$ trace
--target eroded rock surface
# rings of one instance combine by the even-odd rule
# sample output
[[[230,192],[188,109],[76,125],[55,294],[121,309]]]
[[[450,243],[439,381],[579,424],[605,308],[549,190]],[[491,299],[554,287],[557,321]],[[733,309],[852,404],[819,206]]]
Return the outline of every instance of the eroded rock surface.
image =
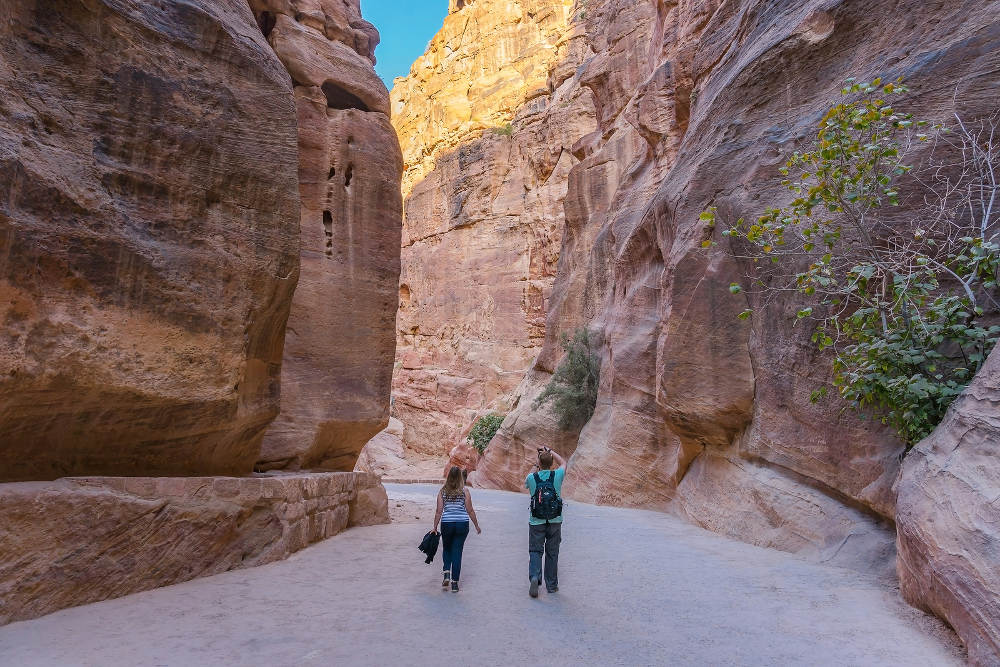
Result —
[[[256,458],[265,427],[278,412],[279,373],[286,320],[299,265],[296,121],[290,79],[256,27],[245,1],[140,3],[111,0],[9,0],[0,7],[0,411],[0,480],[52,479],[69,474],[246,474]]]
[[[389,523],[387,494],[375,476],[362,473],[303,473],[290,475],[245,477],[149,478],[75,478],[46,482],[0,484],[0,624],[33,618],[64,608],[104,600],[213,574],[272,562],[354,525]]]
[[[901,589],[906,600],[945,619],[959,634],[968,648],[970,661],[977,665],[1000,665],[1000,462],[1000,349],[995,350],[973,383],[953,404],[941,425],[906,457],[897,487],[897,538],[899,550],[898,568]]]
[[[556,271],[568,174],[578,160],[571,152],[573,141],[597,127],[589,93],[567,83],[575,71],[563,64],[578,57],[583,42],[570,26],[572,3],[568,0],[520,0],[507,3],[485,1],[454,3],[442,29],[405,79],[397,80],[392,93],[393,123],[400,135],[405,164],[403,191],[406,198],[398,318],[398,364],[393,381],[394,413],[405,425],[403,441],[410,456],[436,456],[443,465],[452,447],[478,414],[492,409],[504,413],[511,408],[512,393],[537,354],[543,339],[546,304]]]
[[[389,94],[373,68],[377,32],[361,18],[358,0],[318,0],[295,2],[252,0],[260,26],[293,79],[298,116],[301,272],[291,309],[282,370],[281,413],[266,434],[257,468],[353,470],[364,444],[387,425],[395,338],[394,330],[399,270],[402,160],[396,134],[389,121]]]
[[[371,67],[378,32],[361,19],[357,0],[254,3],[238,0],[144,3],[111,0],[5,1],[0,9],[0,457],[0,480],[49,480],[67,475],[141,475],[0,483],[0,623],[280,558],[348,527],[388,521],[386,494],[376,476],[360,473],[243,477],[213,475],[250,475],[266,428],[278,412],[285,327],[290,308],[296,313],[284,383],[287,419],[297,419],[304,436],[287,457],[300,464],[350,469],[361,446],[387,419],[399,250],[401,157],[388,116],[388,94]],[[300,265],[300,222],[304,273],[292,302]]]
[[[891,566],[896,497],[891,487],[899,472],[902,446],[888,431],[845,410],[835,397],[813,405],[810,392],[830,384],[829,363],[812,348],[806,328],[794,328],[794,304],[779,301],[767,306],[731,296],[726,287],[742,274],[722,253],[705,252],[700,246],[712,233],[697,216],[712,204],[732,220],[788,198],[777,169],[838,97],[844,79],[905,76],[912,91],[904,105],[929,119],[978,118],[995,111],[1000,60],[999,2],[980,0],[952,4],[751,0],[737,4],[703,0],[641,3],[601,0],[575,15],[589,49],[574,78],[593,94],[599,129],[573,144],[581,161],[570,170],[558,271],[547,306],[545,345],[514,397],[517,403],[480,463],[474,478],[478,484],[518,490],[539,446],[548,443],[571,457],[565,490],[574,499],[676,511],[695,523],[740,539],[866,570]],[[978,570],[996,550],[975,551],[976,525],[964,533],[902,537],[900,547],[932,562],[912,568],[934,591],[911,590],[910,596],[943,615],[965,604],[966,636],[996,633],[982,618],[997,618],[994,578]],[[602,342],[601,389],[594,417],[579,435],[557,432],[553,418],[530,407],[560,358],[558,334],[586,324]],[[960,553],[953,565],[933,562],[936,539],[953,539]],[[990,498],[987,475],[978,479],[968,506]],[[929,451],[916,462],[929,470],[944,463]],[[735,315],[750,305],[756,313],[751,322],[740,322]],[[929,486],[930,504],[944,502],[944,490]],[[959,486],[943,474],[934,484]],[[906,21],[882,19],[904,11]]]
[[[796,507],[819,525],[844,502],[861,509],[841,515],[863,533],[870,532],[868,517],[892,519],[900,445],[888,432],[841,409],[835,399],[813,406],[808,394],[828,383],[827,366],[810,346],[808,331],[792,327],[791,304],[776,303],[745,324],[734,316],[747,305],[725,289],[740,273],[725,257],[699,248],[707,233],[697,215],[712,204],[736,218],[784,197],[777,169],[800,137],[806,137],[847,76],[905,75],[914,91],[908,103],[928,117],[942,119],[953,111],[952,93],[944,95],[935,81],[956,81],[960,111],[970,116],[985,113],[995,97],[996,80],[984,74],[996,65],[994,1],[944,7],[913,3],[914,23],[875,21],[886,5],[876,0],[858,4],[747,2],[738,6],[716,2],[632,3],[590,2],[581,21],[591,53],[579,69],[580,84],[594,93],[600,129],[575,144],[583,160],[570,171],[559,269],[548,308],[545,346],[518,393],[520,404],[501,429],[475,474],[480,483],[517,489],[538,445],[552,443],[573,456],[566,486],[571,496],[599,502],[676,509],[695,521],[759,539],[753,522],[731,520],[750,510],[765,524],[776,506]],[[587,324],[603,340],[601,389],[595,416],[575,441],[553,430],[554,421],[529,406],[559,359],[558,333]],[[703,502],[730,481],[751,496],[754,488],[770,498],[755,510],[743,503]],[[795,488],[801,484],[820,490],[821,504],[797,503]],[[706,474],[710,469],[753,470],[755,460],[767,474]],[[773,474],[788,480],[788,484],[766,484]]]

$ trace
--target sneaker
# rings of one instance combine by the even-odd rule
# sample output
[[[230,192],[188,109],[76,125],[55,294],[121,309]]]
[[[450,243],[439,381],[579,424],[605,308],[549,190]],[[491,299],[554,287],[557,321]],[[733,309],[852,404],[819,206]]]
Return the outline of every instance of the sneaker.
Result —
[[[456,580],[451,582],[451,592],[455,593],[459,592],[459,582]]]
[[[448,571],[444,571],[442,584],[442,588],[446,588],[445,589],[449,586],[450,582],[450,572]]]
[[[539,580],[532,578],[530,581],[529,591],[529,595],[533,598],[537,598],[538,596]]]

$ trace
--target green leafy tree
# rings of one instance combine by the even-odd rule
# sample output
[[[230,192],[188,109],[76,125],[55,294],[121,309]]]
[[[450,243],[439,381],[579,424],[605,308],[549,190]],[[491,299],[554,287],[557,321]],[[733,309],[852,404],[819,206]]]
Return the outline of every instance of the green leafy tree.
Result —
[[[504,420],[504,415],[490,413],[490,414],[480,417],[474,424],[467,437],[479,453],[483,454]]]
[[[588,422],[594,411],[597,399],[600,371],[600,361],[590,334],[586,329],[577,329],[571,339],[565,332],[561,337],[561,343],[565,353],[548,384],[532,404],[535,409],[552,400],[552,411],[559,417],[559,427],[566,431],[579,430]]]
[[[783,294],[801,303],[795,320],[813,324],[812,340],[820,350],[833,350],[834,388],[857,410],[890,425],[910,448],[938,425],[951,402],[968,384],[1000,337],[996,323],[1000,253],[1000,186],[997,181],[1000,159],[994,118],[970,125],[956,115],[954,126],[934,125],[896,110],[890,100],[908,91],[900,80],[888,84],[876,79],[868,84],[849,80],[842,93],[846,100],[833,106],[821,120],[816,139],[807,151],[795,152],[781,170],[793,198],[788,206],[769,208],[754,220],[739,219],[723,231],[732,253],[749,268],[743,282],[730,285],[733,294],[750,293],[752,302],[764,306]],[[924,148],[922,162],[914,167],[908,158],[919,145]],[[701,215],[711,229],[719,213],[713,207]],[[904,217],[897,208],[904,197],[909,207]],[[815,402],[827,394],[825,387],[811,396]],[[739,315],[745,320],[754,314],[748,309]]]

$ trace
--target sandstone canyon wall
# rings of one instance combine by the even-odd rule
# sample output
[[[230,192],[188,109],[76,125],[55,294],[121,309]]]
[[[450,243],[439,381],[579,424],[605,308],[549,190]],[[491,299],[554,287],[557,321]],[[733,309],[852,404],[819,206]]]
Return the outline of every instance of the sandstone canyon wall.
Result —
[[[375,476],[348,472],[253,475],[266,428],[288,401],[278,395],[284,383],[297,403],[287,410],[304,433],[295,462],[350,468],[363,441],[387,420],[399,252],[401,158],[388,117],[388,95],[371,67],[376,30],[360,18],[357,1],[250,4],[245,0],[207,0],[139,3],[116,0],[14,0],[0,4],[0,413],[0,551],[0,624],[80,604],[277,559],[347,527],[388,521],[386,492]],[[291,343],[291,372],[281,370],[289,310],[301,329]],[[312,435],[337,420],[336,446],[316,449]],[[300,223],[303,281],[293,300],[300,264]]]
[[[278,412],[279,378],[284,330],[299,263],[296,121],[288,77],[255,25],[244,0],[152,5],[108,0],[13,0],[0,5],[0,292],[0,480],[52,479],[69,474],[241,474],[251,471],[265,428]]]
[[[259,25],[293,79],[298,118],[301,270],[289,317],[282,373],[281,411],[264,438],[257,468],[352,470],[365,443],[388,424],[389,397],[395,348],[395,325],[402,204],[400,189],[402,160],[396,134],[389,121],[389,93],[373,69],[378,32],[361,18],[359,0],[252,0]]]
[[[547,316],[546,344],[520,391],[524,396],[491,445],[477,478],[481,484],[518,488],[535,445],[564,442],[573,456],[566,487],[581,500],[671,509],[716,530],[780,548],[841,549],[894,517],[894,483],[902,447],[888,432],[843,410],[835,400],[813,406],[806,397],[830,380],[804,331],[792,327],[789,304],[777,303],[746,324],[734,316],[747,305],[727,292],[738,274],[725,255],[700,249],[707,232],[697,214],[712,204],[741,215],[784,197],[777,168],[816,122],[848,76],[905,75],[915,90],[908,103],[933,119],[947,118],[957,98],[960,112],[973,117],[993,110],[996,98],[996,2],[967,2],[946,6],[906,5],[907,21],[879,21],[901,10],[897,2],[612,2],[589,2],[582,19],[590,52],[574,78],[593,94],[600,128],[577,143],[583,159],[570,173],[559,267]],[[586,323],[604,340],[601,390],[595,415],[574,443],[552,431],[550,417],[531,409],[529,400],[558,361],[557,333]],[[838,524],[834,533],[805,527]]]
[[[829,363],[811,347],[808,330],[793,327],[794,303],[754,304],[727,291],[742,273],[723,252],[705,252],[700,245],[714,233],[699,220],[700,212],[713,205],[735,218],[788,198],[777,169],[813,129],[848,77],[904,76],[913,90],[905,104],[929,119],[946,120],[955,111],[970,119],[995,112],[999,96],[1000,2],[980,0],[943,4],[893,1],[691,0],[636,2],[593,0],[577,3],[569,34],[583,35],[583,57],[561,92],[570,96],[574,86],[587,92],[597,121],[596,131],[572,139],[571,151],[579,161],[570,168],[557,273],[546,306],[545,342],[513,398],[515,405],[472,478],[479,485],[519,490],[537,446],[550,444],[570,458],[566,494],[581,501],[648,507],[674,512],[703,527],[756,544],[800,553],[816,560],[891,575],[894,565],[895,484],[904,447],[887,430],[848,411],[834,398],[813,405],[810,392],[830,384]],[[601,390],[594,416],[580,434],[561,434],[548,410],[533,410],[531,404],[560,358],[558,335],[587,325],[601,342]],[[910,597],[950,619],[942,608],[962,607],[979,633],[996,640],[995,629],[981,619],[992,614],[993,580],[979,570],[982,563],[1000,564],[994,549],[972,553],[961,564],[914,564],[915,573],[955,567],[932,592],[910,592]],[[748,323],[735,318],[748,305],[758,314]],[[956,580],[977,581],[970,596]],[[995,537],[996,526],[976,520],[976,524]],[[561,123],[543,115],[541,126]],[[959,513],[947,520],[963,524]]]
[[[402,440],[409,454],[444,457],[477,416],[487,410],[508,411],[512,393],[537,354],[543,339],[546,305],[556,269],[568,175],[576,160],[570,149],[576,138],[595,129],[596,119],[588,93],[568,84],[583,36],[570,27],[572,4],[569,0],[522,0],[504,3],[482,1],[453,3],[443,27],[405,79],[397,79],[392,92],[393,123],[399,133],[405,164],[403,187],[405,202],[393,414],[403,425]]]
[[[1000,349],[995,350],[978,376],[952,406],[943,423],[906,458],[898,485],[897,538],[899,549],[899,578],[905,599],[944,618],[957,631],[968,648],[971,663],[985,665],[1000,665],[1000,484]]]

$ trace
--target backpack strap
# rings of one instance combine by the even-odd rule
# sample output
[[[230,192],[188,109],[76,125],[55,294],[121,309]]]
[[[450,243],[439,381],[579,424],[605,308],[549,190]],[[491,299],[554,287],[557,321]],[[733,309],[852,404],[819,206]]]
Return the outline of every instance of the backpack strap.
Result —
[[[542,481],[540,477],[539,472],[536,471],[534,474],[534,478],[536,482],[536,487],[542,483]]]

